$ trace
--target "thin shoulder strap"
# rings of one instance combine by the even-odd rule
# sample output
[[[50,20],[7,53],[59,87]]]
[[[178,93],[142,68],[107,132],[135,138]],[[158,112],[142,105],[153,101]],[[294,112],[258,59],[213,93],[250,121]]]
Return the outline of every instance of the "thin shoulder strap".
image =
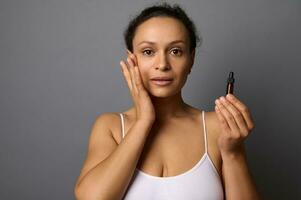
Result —
[[[124,121],[123,114],[121,113],[119,113],[121,118],[121,122],[122,132],[122,138],[124,138]]]
[[[208,150],[207,143],[207,130],[205,120],[205,111],[202,111],[203,124],[204,132],[205,147],[205,152],[207,155],[207,148]]]

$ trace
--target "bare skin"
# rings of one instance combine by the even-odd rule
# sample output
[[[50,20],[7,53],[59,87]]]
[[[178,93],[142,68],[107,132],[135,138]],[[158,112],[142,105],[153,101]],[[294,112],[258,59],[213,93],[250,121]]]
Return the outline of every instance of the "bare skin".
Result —
[[[176,176],[189,170],[201,159],[205,152],[203,127],[201,115],[201,111],[187,104],[183,100],[181,93],[194,62],[195,51],[189,49],[189,37],[186,29],[180,21],[167,17],[154,17],[138,25],[133,42],[133,52],[128,52],[127,65],[122,60],[120,64],[134,102],[134,106],[123,112],[125,119],[125,136],[122,140],[120,116],[116,113],[110,113],[102,116],[100,122],[95,124],[91,136],[88,155],[75,188],[75,193],[78,199],[121,199],[128,186],[135,168],[153,176],[162,177]],[[227,100],[221,96],[220,101],[216,100],[215,112],[206,112],[205,118],[206,122],[208,147],[208,154],[220,176],[226,193],[226,199],[260,199],[248,169],[243,147],[243,141],[249,134],[253,127],[253,123],[249,112],[246,106],[234,96],[227,96]],[[173,77],[169,85],[163,86],[158,85],[150,79],[158,76]]]
[[[167,177],[179,175],[191,169],[201,158],[205,154],[204,136],[201,111],[188,105],[184,114],[184,115],[176,118],[172,118],[167,121],[154,124],[138,163],[137,168],[150,175],[160,177]],[[217,127],[217,119],[214,112],[205,112],[205,120],[207,131],[208,153],[214,164],[221,178],[222,176],[222,161],[220,153],[217,146],[216,139],[218,136]],[[120,127],[120,116],[114,118],[112,126],[112,133],[116,143],[120,143],[122,139],[122,133]],[[133,108],[123,112],[125,121],[125,135],[135,120],[135,112]]]
[[[133,54],[128,51],[128,56],[132,59],[134,53],[133,65],[137,65],[144,85],[152,101],[155,116],[155,120],[137,167],[146,173],[159,177],[174,176],[180,174],[192,168],[201,158],[205,152],[203,126],[202,124],[201,111],[185,103],[182,97],[181,90],[185,83],[192,67],[194,60],[195,51],[190,52],[189,37],[185,26],[180,22],[172,18],[160,17],[155,17],[146,21],[137,28],[135,36],[133,40]],[[217,119],[214,112],[208,112],[206,115],[209,145],[208,152],[212,159],[220,176],[221,174],[221,157],[216,144],[216,132],[217,128],[211,126],[217,126]],[[126,131],[136,121],[136,111],[135,106],[124,112]],[[157,76],[166,76],[175,78],[170,86],[157,86],[150,81],[150,79]],[[118,129],[120,126],[120,119],[112,132],[117,143],[121,143],[121,133]],[[177,43],[171,43],[175,41],[182,41]],[[216,119],[216,123],[211,121]]]

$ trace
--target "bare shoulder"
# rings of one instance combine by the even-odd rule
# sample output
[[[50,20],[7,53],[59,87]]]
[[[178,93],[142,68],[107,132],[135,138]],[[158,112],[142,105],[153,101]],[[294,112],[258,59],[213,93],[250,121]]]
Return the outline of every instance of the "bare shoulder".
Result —
[[[102,145],[108,145],[111,147],[110,148],[117,145],[117,143],[114,137],[113,130],[114,130],[114,126],[117,120],[118,115],[117,113],[109,112],[104,112],[96,117],[92,126],[89,141],[89,150],[97,149],[98,148]]]
[[[115,118],[115,114],[113,113],[102,113],[102,114],[96,117],[92,126],[89,138],[87,152],[86,157],[84,162],[79,176],[76,183],[76,187],[77,187],[86,173],[99,163],[101,162],[109,156],[117,146],[117,144],[112,135],[111,126],[112,126],[111,121]]]
[[[112,123],[112,122],[116,120],[117,114],[118,113],[110,112],[105,112],[97,116],[94,122],[94,125],[99,126],[106,126],[104,127],[110,130],[113,130],[111,129]]]
[[[214,138],[217,139],[219,135],[221,132],[220,126],[219,124],[219,120],[215,111],[208,111],[210,112],[206,112],[206,125],[207,123],[209,128],[210,126],[210,131]]]
[[[214,141],[214,145],[216,145],[217,138],[218,138],[220,133],[221,133],[220,125],[219,124],[219,120],[215,111],[207,111],[203,110],[205,111],[205,115],[206,127],[209,133],[210,133],[210,137],[211,141]],[[193,107],[191,107],[195,114],[200,112],[202,111]]]
[[[209,111],[207,112],[206,113],[206,123],[209,136],[208,138],[208,142],[210,147],[209,149],[210,157],[211,157],[216,168],[221,178],[222,176],[222,159],[219,148],[218,147],[218,138],[221,132],[220,126],[219,124],[219,120],[215,111]]]
[[[206,126],[208,130],[213,137],[213,138],[217,138],[220,132],[220,130],[219,121],[216,113],[213,109],[213,111],[208,111],[202,110],[205,112],[205,116]],[[203,111],[196,108],[189,105],[189,106],[194,114],[196,115],[194,116],[198,116],[200,112],[202,112]]]
[[[119,134],[115,132],[120,128],[121,128],[120,116],[119,113],[113,112],[105,112],[96,117],[95,124],[97,127],[98,125],[100,129],[101,127],[99,126],[106,126],[105,128],[109,130],[116,143],[117,143],[117,140],[116,135]]]
[[[102,121],[101,125],[102,124],[105,124],[106,128],[110,130],[111,134],[111,135],[114,139],[117,145],[118,144],[121,142],[122,138],[122,126],[120,113],[122,113],[122,114],[124,121],[125,133],[129,129],[135,120],[134,113],[133,109],[130,109],[123,112],[106,112],[100,115],[97,120]]]

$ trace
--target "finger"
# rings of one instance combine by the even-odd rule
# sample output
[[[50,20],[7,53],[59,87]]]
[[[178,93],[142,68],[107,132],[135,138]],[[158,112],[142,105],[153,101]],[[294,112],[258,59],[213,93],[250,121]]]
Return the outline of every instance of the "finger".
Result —
[[[132,59],[134,67],[134,71],[136,72],[135,76],[136,74],[136,82],[137,88],[140,90],[138,91],[143,91],[145,89],[143,83],[142,79],[141,76],[142,78],[138,65],[138,61],[136,55],[127,49],[128,54],[129,52],[129,57]]]
[[[220,122],[222,130],[223,129],[227,131],[225,132],[230,132],[231,130],[226,120],[223,115],[222,115],[220,110],[216,104],[215,108],[215,112],[216,110],[217,117]]]
[[[232,115],[235,119],[236,123],[237,124],[239,128],[241,133],[245,136],[247,136],[248,132],[249,132],[247,126],[246,122],[243,117],[242,113],[229,101],[226,98],[222,97],[220,98],[221,102],[225,107]]]
[[[130,72],[132,77],[133,87],[136,92],[138,92],[138,91],[136,83],[136,79],[134,69],[134,64],[132,60],[130,60],[132,59],[128,57],[127,59],[129,66]]]
[[[238,108],[238,110],[240,110],[243,116],[245,121],[246,121],[248,129],[250,130],[253,129],[254,125],[252,117],[247,106],[244,104],[237,98],[232,94],[228,94],[227,96],[226,94],[226,98]]]
[[[230,132],[234,137],[238,137],[240,136],[240,132],[237,124],[236,123],[235,119],[232,115],[224,106],[220,101],[221,100],[217,99],[216,102],[217,105],[220,110],[222,115],[223,115],[227,122],[231,130]]]
[[[132,55],[133,56],[135,57],[135,54],[134,53],[127,49],[126,50],[131,58]]]
[[[129,76],[131,76],[128,68],[126,65],[126,63],[122,60],[121,59],[120,63],[122,70],[123,73],[127,83],[130,90],[131,92],[133,88],[132,85],[131,77]]]
[[[128,49],[126,49],[126,50],[129,55],[133,53]]]
[[[135,66],[135,68],[134,68],[136,72],[136,81],[137,87],[139,91],[144,91],[145,90],[141,76],[140,71],[138,67],[139,66]]]
[[[130,53],[130,55],[133,60],[135,66],[138,66],[138,61],[136,55],[132,53],[131,55]]]
[[[129,79],[129,80],[131,84],[132,91],[134,91],[135,90],[133,78],[134,78],[133,72],[129,63],[128,64],[128,60],[127,58],[127,62],[124,62],[126,67],[128,71],[129,77],[128,75]]]

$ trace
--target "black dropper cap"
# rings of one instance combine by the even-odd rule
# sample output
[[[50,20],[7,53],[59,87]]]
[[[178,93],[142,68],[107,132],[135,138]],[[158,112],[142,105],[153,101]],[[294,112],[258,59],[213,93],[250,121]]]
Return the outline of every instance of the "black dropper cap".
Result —
[[[234,78],[234,74],[235,73],[231,72],[230,71],[229,76],[227,80],[228,83],[234,83],[235,79]]]

